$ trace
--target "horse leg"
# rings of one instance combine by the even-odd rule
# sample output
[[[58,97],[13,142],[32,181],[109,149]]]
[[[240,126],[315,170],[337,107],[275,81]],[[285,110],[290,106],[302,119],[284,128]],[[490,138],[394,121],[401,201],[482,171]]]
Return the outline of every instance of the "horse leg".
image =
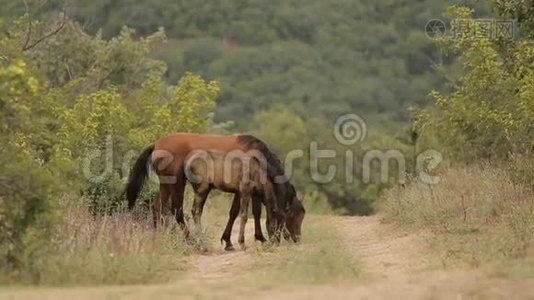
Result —
[[[194,186],[193,188],[195,192],[195,197],[194,202],[192,206],[191,212],[193,217],[194,222],[198,229],[201,229],[201,218],[203,210],[204,207],[207,199],[207,197],[211,189],[209,186],[204,186],[200,185],[198,186]]]
[[[153,222],[154,229],[155,228],[159,227],[157,226],[161,218],[162,213],[161,209],[163,201],[161,199],[161,192],[158,192],[152,204]]]
[[[281,235],[283,231],[285,228],[285,214],[281,213],[278,209],[277,211],[273,213],[275,217],[276,223],[274,226],[275,228],[274,235],[274,239],[275,243],[279,243],[281,240]]]
[[[240,207],[240,196],[237,192],[234,196],[231,208],[229,212],[229,218],[225,229],[222,235],[221,240],[221,244],[224,240],[225,244],[225,249],[226,251],[230,251],[234,250],[234,248],[231,242],[231,233],[233,225],[239,213]]]
[[[285,224],[285,215],[280,208],[279,208],[275,198],[271,193],[264,198],[267,211],[267,221],[266,219],[269,235],[269,236],[274,243],[277,244],[281,241],[281,234]]]
[[[248,208],[250,200],[250,192],[246,192],[241,195],[240,212],[240,220],[241,218],[240,227],[238,241],[242,250],[245,250],[245,230],[246,224],[248,217]]]
[[[167,186],[160,184],[160,188],[157,196],[154,202],[153,203],[153,216],[154,228],[157,228],[158,224],[164,225],[163,210],[163,209],[167,204],[168,199],[170,194]]]
[[[183,176],[177,176],[178,182],[172,186],[171,190],[172,208],[172,212],[178,224],[182,229],[184,233],[185,238],[189,238],[189,231],[186,224],[185,224],[183,208],[183,201],[185,185],[186,182],[183,180]]]
[[[194,184],[193,187],[195,195],[193,204],[191,210],[195,226],[194,227],[195,233],[193,237],[196,241],[196,245],[198,246],[200,251],[204,253],[208,251],[208,250],[204,245],[202,241],[202,235],[201,218],[203,209],[208,195],[210,190],[209,185],[198,185]]]
[[[261,207],[262,203],[261,200],[260,195],[256,194],[254,194],[252,198],[252,210],[254,219],[255,231],[255,240],[259,241],[263,243],[267,241],[263,235],[261,227]]]
[[[276,219],[275,212],[272,206],[268,204],[268,201],[266,204],[266,226],[268,234],[270,239],[272,239],[275,234],[276,226]]]
[[[266,225],[268,234],[271,241],[277,242],[277,234],[276,234],[279,222],[279,215],[278,217],[279,210],[277,207],[277,203],[273,193],[268,191],[266,191],[263,198],[264,204],[266,208]]]

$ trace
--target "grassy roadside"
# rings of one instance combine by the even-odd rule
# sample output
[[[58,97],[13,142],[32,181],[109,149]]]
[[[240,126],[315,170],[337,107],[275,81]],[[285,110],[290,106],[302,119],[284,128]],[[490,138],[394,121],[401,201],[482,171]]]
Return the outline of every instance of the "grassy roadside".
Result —
[[[434,186],[418,183],[414,183],[404,188],[395,188],[388,191],[379,203],[385,222],[418,230],[422,228],[433,233],[430,244],[439,254],[444,266],[458,263],[474,267],[488,267],[494,275],[508,277],[530,277],[534,275],[534,193],[528,186],[514,183],[506,172],[492,166],[469,166],[448,169],[442,174],[440,183]]]
[[[338,283],[355,279],[361,274],[361,267],[356,259],[348,253],[335,227],[327,221],[328,216],[308,214],[303,225],[303,242],[299,245],[283,243],[278,247],[272,248],[265,246],[256,251],[255,272],[254,277],[256,282],[260,282],[261,286],[266,289],[275,286],[306,284]]]
[[[92,215],[82,199],[65,198],[60,201],[58,217],[50,240],[46,244],[27,242],[34,247],[35,253],[19,262],[25,266],[17,273],[0,273],[0,280],[4,285],[24,287],[37,286],[81,286],[116,285],[149,283],[165,281],[169,273],[180,274],[187,268],[186,256],[194,252],[194,248],[186,244],[177,228],[171,226],[155,231],[150,217],[145,214],[135,216],[130,213],[117,213],[113,215]]]
[[[56,251],[34,263],[38,272],[43,278],[38,285],[27,285],[5,286],[0,288],[0,296],[33,298],[45,295],[61,297],[72,296],[89,299],[115,297],[141,298],[153,294],[165,297],[179,293],[196,298],[208,298],[218,295],[224,297],[240,292],[254,294],[262,291],[287,287],[326,283],[341,282],[358,278],[361,266],[347,253],[335,226],[327,222],[330,216],[308,213],[304,222],[302,244],[296,245],[285,242],[278,246],[254,243],[251,231],[247,233],[247,251],[224,252],[219,248],[218,241],[227,219],[231,198],[226,195],[215,193],[207,203],[203,220],[203,230],[200,239],[208,252],[201,256],[196,248],[183,242],[174,226],[155,232],[151,227],[150,218],[134,218],[127,214],[97,217],[88,214],[86,209],[69,200],[62,208],[64,212],[60,239],[54,242]],[[227,264],[225,276],[217,280],[200,281],[194,265],[199,258],[219,266]],[[250,217],[247,227],[253,228],[253,221]],[[190,209],[189,201],[184,207]]]

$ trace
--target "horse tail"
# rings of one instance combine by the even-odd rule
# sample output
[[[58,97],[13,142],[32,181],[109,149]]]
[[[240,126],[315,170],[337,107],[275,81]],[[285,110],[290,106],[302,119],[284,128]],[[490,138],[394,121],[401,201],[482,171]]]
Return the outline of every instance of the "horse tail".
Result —
[[[141,190],[148,175],[148,167],[147,163],[154,149],[154,145],[152,144],[144,150],[137,159],[129,175],[128,182],[126,186],[126,197],[128,201],[128,208],[131,210],[134,206],[137,198]]]

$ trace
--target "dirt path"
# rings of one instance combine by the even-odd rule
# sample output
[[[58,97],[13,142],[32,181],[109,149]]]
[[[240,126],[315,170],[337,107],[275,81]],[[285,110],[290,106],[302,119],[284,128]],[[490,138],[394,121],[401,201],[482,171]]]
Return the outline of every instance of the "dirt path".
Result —
[[[338,285],[334,284],[309,287],[297,287],[277,292],[266,292],[261,299],[323,299],[327,297],[349,299],[505,299],[534,299],[534,280],[522,280],[514,281],[488,277],[478,271],[452,270],[444,270],[439,259],[429,253],[425,240],[428,236],[405,232],[380,223],[380,219],[377,215],[370,217],[333,217],[330,221],[339,231],[344,239],[343,243],[348,251],[363,264],[364,275],[361,280],[345,284]]]
[[[425,255],[422,246],[425,237],[389,229],[379,222],[379,218],[375,216],[371,217],[333,217],[326,217],[325,222],[332,223],[343,239],[342,244],[350,254],[363,264],[364,278],[375,279],[396,279],[409,278],[430,271],[439,267],[438,262]],[[228,252],[222,250],[220,245],[216,244],[213,252],[207,255],[195,256],[192,260],[193,269],[191,273],[191,277],[203,279],[219,279],[239,275],[245,275],[249,267],[254,261],[251,254],[240,251]],[[253,237],[253,226],[247,226],[247,237]],[[234,241],[237,237],[236,225],[232,236]],[[254,243],[248,239],[247,244]]]
[[[342,238],[341,245],[357,260],[362,263],[363,274],[360,279],[352,279],[348,282],[317,285],[299,285],[263,288],[253,284],[244,283],[256,266],[258,252],[254,248],[252,223],[247,228],[247,244],[250,248],[245,252],[241,251],[227,252],[217,243],[208,255],[197,255],[191,258],[191,270],[182,277],[165,284],[117,287],[78,288],[66,289],[42,289],[7,292],[0,292],[0,298],[15,299],[142,299],[156,298],[161,299],[173,299],[177,297],[189,299],[224,299],[228,298],[285,299],[322,299],[326,297],[348,299],[519,299],[534,299],[534,281],[524,280],[513,281],[494,278],[489,278],[480,272],[456,270],[443,270],[439,261],[431,256],[425,246],[425,236],[408,233],[381,224],[378,217],[326,217],[324,221],[333,224]],[[233,232],[233,240],[237,240],[237,232]]]
[[[218,280],[230,278],[234,278],[238,276],[245,276],[254,260],[251,252],[254,252],[255,242],[253,237],[254,233],[254,227],[252,222],[248,222],[245,236],[248,247],[247,251],[243,252],[239,247],[237,243],[238,231],[238,224],[235,225],[232,232],[232,239],[234,247],[239,250],[231,251],[225,251],[217,238],[212,246],[213,250],[209,254],[194,256],[191,261],[192,269],[190,275],[193,278],[203,280]]]
[[[400,231],[389,228],[379,222],[379,217],[374,216],[370,217],[339,217],[333,218],[333,222],[341,233],[344,238],[347,249],[364,264],[364,269],[368,276],[377,279],[399,279],[406,278],[436,269],[439,265],[437,260],[432,258],[425,253],[424,245],[424,236],[411,233],[404,233]]]

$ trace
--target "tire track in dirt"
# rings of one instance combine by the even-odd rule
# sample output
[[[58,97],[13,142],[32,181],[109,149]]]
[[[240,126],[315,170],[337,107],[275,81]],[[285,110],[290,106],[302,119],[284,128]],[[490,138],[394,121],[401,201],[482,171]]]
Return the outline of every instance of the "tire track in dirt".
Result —
[[[378,216],[373,216],[369,217],[333,217],[331,222],[335,225],[343,239],[348,252],[352,254],[355,258],[363,263],[363,270],[365,274],[373,278],[390,279],[396,279],[409,277],[433,270],[439,267],[438,261],[425,253],[424,248],[424,236],[420,234],[406,233],[383,224],[381,224]]]
[[[326,216],[324,221],[334,225],[341,239],[341,243],[352,257],[363,264],[363,279],[400,279],[412,277],[439,267],[437,261],[431,259],[423,252],[424,236],[405,233],[398,230],[393,230],[385,225],[381,224],[378,216],[364,217],[350,217]],[[226,278],[240,276],[246,276],[253,266],[254,262],[254,249],[253,226],[247,226],[246,236],[249,249],[246,251],[238,250],[230,252],[224,251],[218,242],[214,242],[213,251],[207,254],[194,256],[190,262],[192,267],[189,276],[196,279],[211,280],[220,280]],[[232,233],[234,241],[237,236],[237,226]]]
[[[363,275],[361,279],[351,282],[345,283],[295,287],[282,290],[266,292],[255,298],[260,299],[322,299],[326,298],[339,299],[469,299],[534,299],[534,280],[509,280],[489,277],[481,271],[473,270],[444,270],[438,258],[428,252],[425,235],[405,232],[399,229],[381,223],[379,215],[369,217],[332,217],[327,221],[335,225],[347,250],[355,259],[363,264]]]

